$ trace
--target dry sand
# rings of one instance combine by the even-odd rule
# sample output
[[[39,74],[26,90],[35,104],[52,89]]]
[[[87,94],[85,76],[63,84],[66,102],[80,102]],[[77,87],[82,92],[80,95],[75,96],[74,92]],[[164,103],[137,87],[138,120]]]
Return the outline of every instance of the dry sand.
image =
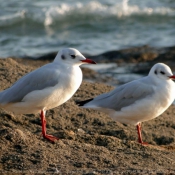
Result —
[[[143,123],[143,140],[151,144],[145,147],[137,143],[137,134],[135,126],[122,124],[114,121],[104,114],[93,110],[86,109],[82,109],[75,105],[75,100],[82,100],[93,97],[103,92],[106,92],[114,88],[104,84],[84,82],[71,100],[61,106],[47,112],[47,132],[60,138],[61,139],[53,144],[43,139],[41,135],[41,125],[39,115],[16,115],[2,109],[0,109],[0,174],[10,174],[14,173],[19,174],[45,174],[49,173],[66,174],[79,174],[90,175],[103,174],[107,175],[118,174],[175,174],[175,108],[173,105],[161,116],[153,120]],[[49,61],[35,61],[24,59],[9,59],[0,60],[0,81],[1,83],[0,90],[7,88],[20,77],[34,69],[48,62]],[[87,68],[84,72],[85,76],[89,76]],[[95,73],[91,71],[91,75],[95,77]]]

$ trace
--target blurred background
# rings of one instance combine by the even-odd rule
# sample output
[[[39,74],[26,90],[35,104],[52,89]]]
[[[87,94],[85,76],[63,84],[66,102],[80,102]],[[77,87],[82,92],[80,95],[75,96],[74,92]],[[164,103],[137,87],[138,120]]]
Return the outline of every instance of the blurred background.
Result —
[[[98,64],[94,66],[89,65],[84,68],[89,68],[94,71],[88,70],[84,71],[84,79],[91,81],[106,83],[112,85],[122,84],[141,77],[147,75],[152,65],[158,62],[164,62],[170,65],[175,72],[175,61],[171,62],[164,61],[175,58],[175,1],[173,0],[109,0],[84,0],[80,1],[72,0],[27,0],[23,1],[19,0],[0,0],[0,58],[15,57],[20,58],[39,59],[52,61],[59,50],[66,47],[72,47],[77,49],[87,57],[94,59]]]
[[[80,1],[72,0],[66,0],[62,1],[56,0],[27,0],[23,1],[19,0],[0,0],[0,57],[17,56],[15,57],[32,56],[36,57],[46,53],[58,51],[60,49],[64,47],[74,47],[84,53],[87,53],[93,55],[111,50],[115,50],[137,46],[147,45],[155,47],[163,47],[175,45],[175,1],[173,0],[120,0],[84,0]]]

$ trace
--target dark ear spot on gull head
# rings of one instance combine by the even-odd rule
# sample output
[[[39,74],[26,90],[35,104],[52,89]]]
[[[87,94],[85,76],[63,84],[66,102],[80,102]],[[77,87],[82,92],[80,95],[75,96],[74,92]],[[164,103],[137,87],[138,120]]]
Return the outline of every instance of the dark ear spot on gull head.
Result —
[[[61,55],[61,57],[64,61],[66,59],[64,55]]]

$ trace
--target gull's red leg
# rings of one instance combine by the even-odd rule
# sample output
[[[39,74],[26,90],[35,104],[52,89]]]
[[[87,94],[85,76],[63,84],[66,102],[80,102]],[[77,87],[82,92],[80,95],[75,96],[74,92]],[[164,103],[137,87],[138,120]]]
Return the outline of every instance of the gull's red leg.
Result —
[[[143,145],[148,145],[148,143],[142,141],[141,128],[141,123],[140,123],[135,127],[137,127],[138,137],[138,142]]]
[[[43,137],[52,142],[56,141],[54,140],[59,140],[59,139],[51,135],[46,134],[46,125],[45,112],[44,110],[41,110],[41,114],[40,114],[42,126],[42,133]]]

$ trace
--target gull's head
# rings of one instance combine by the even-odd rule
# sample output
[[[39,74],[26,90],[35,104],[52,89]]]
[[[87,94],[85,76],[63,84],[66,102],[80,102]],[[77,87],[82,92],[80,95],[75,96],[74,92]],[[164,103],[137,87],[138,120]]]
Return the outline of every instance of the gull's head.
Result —
[[[155,79],[157,80],[159,79],[164,80],[168,80],[173,79],[173,80],[175,79],[175,75],[173,75],[171,70],[170,67],[163,63],[158,63],[154,65],[151,69],[149,73],[149,77],[150,76]]]
[[[76,65],[80,66],[79,65],[88,63],[89,64],[97,64],[94,61],[86,58],[77,50],[73,48],[65,48],[60,51],[59,52],[56,57],[55,60],[55,61],[59,61],[58,60],[66,64]]]

